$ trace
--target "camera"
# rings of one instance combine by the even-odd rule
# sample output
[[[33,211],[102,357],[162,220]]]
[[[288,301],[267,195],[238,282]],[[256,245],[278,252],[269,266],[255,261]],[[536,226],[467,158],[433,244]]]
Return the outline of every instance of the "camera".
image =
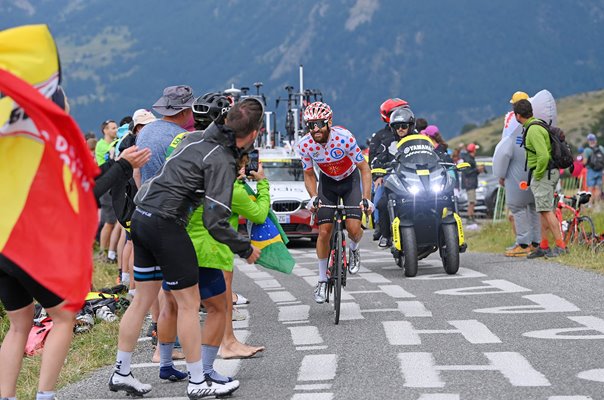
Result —
[[[249,159],[248,163],[245,169],[245,174],[246,176],[250,176],[252,171],[255,172],[259,171],[258,170],[259,164],[259,154],[258,150],[252,150],[248,155]]]

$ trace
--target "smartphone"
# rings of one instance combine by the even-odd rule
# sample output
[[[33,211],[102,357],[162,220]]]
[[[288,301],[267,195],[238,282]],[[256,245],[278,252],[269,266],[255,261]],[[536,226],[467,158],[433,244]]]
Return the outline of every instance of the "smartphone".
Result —
[[[246,176],[250,176],[252,171],[256,172],[258,171],[259,157],[259,151],[257,150],[252,150],[248,155],[249,159],[247,167],[246,165],[245,174]]]

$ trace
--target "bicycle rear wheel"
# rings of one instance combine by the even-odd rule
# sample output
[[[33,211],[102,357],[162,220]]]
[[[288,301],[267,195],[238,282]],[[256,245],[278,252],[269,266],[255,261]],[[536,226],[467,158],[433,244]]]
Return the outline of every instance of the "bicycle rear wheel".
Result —
[[[339,324],[340,313],[341,295],[342,282],[343,262],[344,262],[343,257],[343,241],[342,232],[340,231],[335,233],[335,253],[334,268],[332,277],[334,285],[333,289],[334,293],[334,309],[335,325]]]
[[[583,245],[589,247],[590,249],[594,247],[596,239],[595,227],[592,219],[588,216],[581,216],[578,221],[577,230],[577,236],[578,243]]]

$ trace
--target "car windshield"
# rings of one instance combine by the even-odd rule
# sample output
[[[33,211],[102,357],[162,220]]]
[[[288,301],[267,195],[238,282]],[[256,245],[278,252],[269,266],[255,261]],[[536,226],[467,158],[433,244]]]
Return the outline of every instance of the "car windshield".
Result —
[[[302,160],[292,159],[291,160],[277,161],[262,161],[264,172],[268,180],[273,182],[278,181],[303,181],[303,171],[301,161]]]

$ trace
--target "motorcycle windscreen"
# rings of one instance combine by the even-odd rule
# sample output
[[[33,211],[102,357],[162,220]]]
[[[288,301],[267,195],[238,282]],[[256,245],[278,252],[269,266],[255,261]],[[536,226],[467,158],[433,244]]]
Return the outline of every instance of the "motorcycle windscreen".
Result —
[[[432,143],[428,138],[422,135],[412,135],[401,140],[399,143],[398,151],[396,157],[401,166],[411,170],[420,170],[424,169],[431,170],[439,166],[440,159],[434,150]]]

